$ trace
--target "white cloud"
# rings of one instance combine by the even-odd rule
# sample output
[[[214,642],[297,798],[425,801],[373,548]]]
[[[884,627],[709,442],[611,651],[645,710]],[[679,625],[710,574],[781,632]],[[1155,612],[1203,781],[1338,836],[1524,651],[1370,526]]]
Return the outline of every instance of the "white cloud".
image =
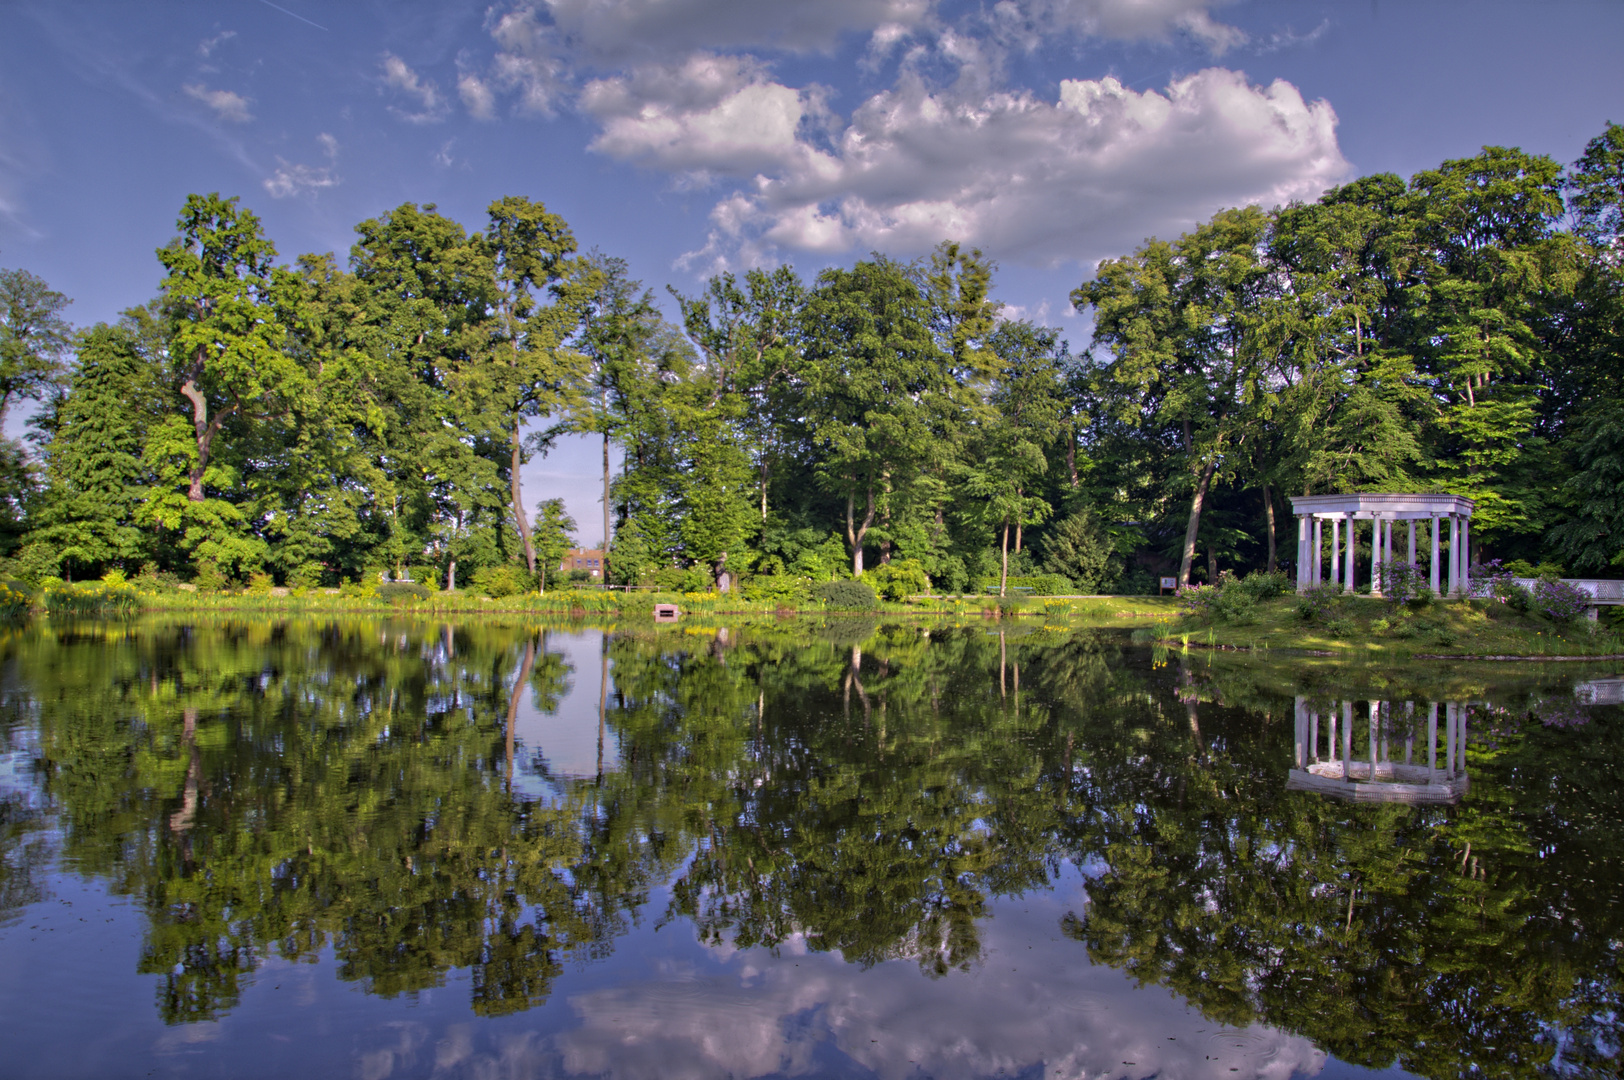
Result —
[[[236,32],[232,30],[226,30],[211,38],[208,38],[199,43],[198,52],[205,59],[209,58],[214,50],[220,45],[236,36]]]
[[[340,181],[334,173],[339,149],[338,141],[330,133],[320,133],[316,139],[329,163],[323,167],[288,162],[278,156],[278,167],[273,174],[262,181],[262,185],[273,198],[285,198],[336,186]]]
[[[470,73],[464,73],[458,79],[458,90],[465,107],[471,116],[481,120],[493,120],[495,113],[495,96],[490,87],[477,75]]]
[[[548,0],[544,8],[560,32],[595,62],[621,62],[652,57],[668,57],[693,51],[766,47],[798,52],[829,50],[847,33],[866,34],[888,26],[915,27],[930,19],[937,0],[649,0]]]
[[[403,96],[416,100],[417,111],[391,107],[391,112],[410,123],[429,123],[443,120],[448,110],[448,104],[436,85],[431,81],[423,79],[400,58],[391,53],[386,53],[381,63],[384,85],[397,91]]]
[[[1312,198],[1344,177],[1348,167],[1336,144],[1336,115],[1325,101],[1309,103],[1286,81],[1253,87],[1239,72],[1214,67],[1175,81],[1163,91],[1133,92],[1113,78],[1062,81],[1058,102],[1043,102],[1026,92],[997,91],[975,99],[932,90],[912,76],[863,103],[826,150],[802,136],[787,143],[785,107],[767,108],[754,126],[738,122],[720,105],[679,108],[668,101],[613,115],[595,148],[631,160],[746,179],[747,186],[717,203],[710,246],[689,262],[736,248],[745,262],[768,255],[773,247],[828,253],[874,248],[895,252],[924,251],[945,238],[976,244],[995,256],[1040,264],[1074,260],[1087,264],[1129,250],[1147,236],[1175,234],[1221,207]],[[751,90],[762,102],[786,102],[789,88],[754,82]]]
[[[646,66],[627,76],[589,82],[579,96],[582,109],[600,121],[602,132],[589,148],[615,157],[674,171],[747,175],[763,168],[815,173],[835,164],[801,139],[803,122],[820,118],[825,112],[817,90],[798,91],[771,81],[759,64],[748,59],[699,54],[676,66]]]
[[[237,123],[247,123],[252,117],[248,109],[248,99],[228,90],[211,90],[202,84],[185,84],[182,88],[187,95],[210,108],[219,120]]]
[[[1178,33],[1188,34],[1205,44],[1214,55],[1220,55],[1229,49],[1246,43],[1248,37],[1242,30],[1213,20],[1210,10],[1233,0],[1032,0],[1019,4],[1004,0],[1001,13],[1007,17],[1011,8],[1022,11],[1040,31],[1069,30],[1087,35],[1122,40],[1166,40]]]

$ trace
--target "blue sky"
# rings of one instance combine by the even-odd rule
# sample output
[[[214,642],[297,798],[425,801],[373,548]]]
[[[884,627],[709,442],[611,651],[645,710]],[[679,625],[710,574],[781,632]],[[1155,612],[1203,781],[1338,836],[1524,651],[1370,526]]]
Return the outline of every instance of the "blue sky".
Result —
[[[1067,329],[1079,349],[1087,332],[1065,301],[1100,258],[1126,252],[1148,235],[1172,235],[1223,206],[1313,198],[1328,185],[1374,171],[1413,172],[1492,143],[1573,160],[1609,119],[1624,121],[1624,4],[1611,0],[1346,0],[1004,0],[976,5],[936,0],[555,0],[494,3],[228,0],[142,3],[0,0],[0,265],[30,269],[73,298],[72,320],[86,326],[151,297],[160,275],[155,257],[187,192],[220,190],[256,210],[283,256],[349,249],[354,223],[408,201],[434,204],[472,229],[501,194],[536,197],[570,221],[582,245],[625,257],[647,285],[693,291],[715,270],[789,262],[807,276],[875,250],[909,258],[950,237],[980,246],[1000,262],[996,294],[1011,310]],[[526,501],[564,495],[588,542],[598,539],[594,447],[572,443],[526,468]]]

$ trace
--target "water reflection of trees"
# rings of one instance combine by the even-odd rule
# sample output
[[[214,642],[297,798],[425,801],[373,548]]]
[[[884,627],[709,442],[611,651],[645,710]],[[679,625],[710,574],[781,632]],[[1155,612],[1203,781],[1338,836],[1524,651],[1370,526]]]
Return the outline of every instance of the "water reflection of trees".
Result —
[[[617,769],[554,784],[544,800],[513,792],[515,682],[549,706],[571,675],[535,628],[336,623],[35,633],[7,646],[30,691],[44,787],[60,814],[64,857],[144,901],[151,919],[141,967],[160,977],[160,1008],[171,1021],[211,1016],[236,1002],[244,978],[268,951],[303,960],[330,948],[342,974],[381,994],[413,993],[468,968],[477,1012],[506,1012],[539,1002],[568,958],[604,956],[660,883],[671,884],[665,919],[691,920],[705,941],[773,946],[793,936],[862,964],[907,957],[933,975],[976,964],[988,899],[1045,886],[1068,859],[1098,874],[1068,929],[1095,959],[1180,992],[1216,1021],[1264,1021],[1308,1036],[1345,1059],[1453,1076],[1465,1061],[1512,1074],[1548,1064],[1560,1039],[1565,1064],[1598,1069],[1618,1034],[1621,728],[1615,710],[1592,709],[1583,728],[1530,698],[1473,706],[1470,797],[1460,807],[1359,806],[1285,789],[1293,756],[1294,694],[1326,696],[1311,671],[1289,686],[1262,669],[1151,662],[1110,636],[844,623],[808,633],[801,622],[705,633],[683,626],[613,634],[605,647],[614,685],[602,718],[621,754]],[[1365,697],[1426,700],[1417,690],[1359,689]],[[1491,699],[1483,688],[1451,687],[1451,699]]]
[[[1619,1043],[1620,898],[1624,886],[1617,828],[1620,818],[1617,778],[1624,751],[1618,717],[1598,712],[1583,743],[1532,719],[1521,706],[1479,706],[1472,744],[1473,795],[1456,808],[1352,804],[1284,788],[1281,761],[1291,746],[1274,728],[1293,720],[1289,697],[1262,711],[1225,707],[1225,679],[1193,678],[1184,698],[1197,705],[1208,748],[1160,746],[1143,755],[1093,742],[1101,766],[1079,781],[1077,850],[1095,853],[1108,868],[1091,887],[1088,908],[1068,919],[1066,932],[1087,944],[1091,957],[1177,991],[1215,1020],[1238,1025],[1260,1020],[1307,1036],[1344,1060],[1374,1066],[1400,1065],[1423,1075],[1535,1075],[1559,1064],[1572,1072],[1613,1075]]]

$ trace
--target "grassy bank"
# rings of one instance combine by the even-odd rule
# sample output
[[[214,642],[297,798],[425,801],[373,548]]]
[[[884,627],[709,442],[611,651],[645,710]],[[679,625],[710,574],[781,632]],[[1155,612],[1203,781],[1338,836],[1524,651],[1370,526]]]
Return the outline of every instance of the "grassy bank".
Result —
[[[1362,596],[1339,597],[1334,604],[1311,618],[1303,618],[1297,596],[1285,596],[1259,601],[1251,610],[1229,617],[1180,615],[1157,623],[1142,636],[1168,644],[1254,650],[1302,650],[1335,654],[1352,653],[1395,659],[1523,657],[1543,660],[1561,656],[1588,657],[1624,654],[1624,638],[1617,623],[1605,617],[1598,623],[1582,618],[1560,623],[1533,613],[1520,613],[1494,600],[1437,601],[1418,607],[1405,607]]]
[[[149,612],[206,612],[292,615],[333,613],[412,614],[430,616],[532,615],[574,617],[597,616],[630,620],[652,619],[655,605],[675,604],[685,617],[706,616],[785,617],[845,615],[925,616],[935,618],[1002,618],[1023,621],[1083,620],[1090,625],[1140,626],[1151,620],[1171,618],[1177,611],[1172,597],[1034,597],[1004,599],[984,596],[918,597],[895,603],[881,602],[867,611],[835,612],[814,601],[797,604],[771,601],[749,601],[738,595],[606,592],[601,590],[555,590],[544,595],[528,594],[492,598],[469,592],[425,591],[422,595],[400,594],[389,596],[361,590],[251,591],[196,592],[178,589],[143,589],[133,586],[137,610]]]

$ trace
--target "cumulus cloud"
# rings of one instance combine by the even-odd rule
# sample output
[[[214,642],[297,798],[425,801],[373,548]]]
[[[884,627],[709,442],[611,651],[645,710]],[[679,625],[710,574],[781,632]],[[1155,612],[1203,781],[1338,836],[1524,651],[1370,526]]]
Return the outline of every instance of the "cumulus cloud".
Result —
[[[1230,0],[1023,0],[1006,0],[997,6],[1007,15],[1013,9],[1022,13],[1041,30],[1068,30],[1087,35],[1122,40],[1166,40],[1178,33],[1187,34],[1206,45],[1214,55],[1220,55],[1229,49],[1246,43],[1248,37],[1242,30],[1214,20],[1209,11]]]
[[[937,0],[645,0],[549,0],[545,8],[557,29],[596,62],[616,63],[701,50],[766,47],[798,52],[829,50],[847,33],[867,34],[885,27],[909,28],[922,24],[931,17]]]
[[[279,157],[277,170],[262,181],[262,187],[274,198],[285,198],[297,195],[311,193],[338,185],[339,181],[334,172],[339,149],[338,141],[331,134],[323,133],[316,138],[328,163],[322,167],[296,163],[290,163]]]
[[[415,102],[415,109],[405,109],[391,106],[391,112],[410,123],[430,123],[442,120],[448,112],[448,105],[443,95],[433,82],[422,78],[400,58],[391,53],[386,53],[381,63],[384,85]]]
[[[1214,67],[1175,81],[1163,90],[1133,91],[1114,79],[1064,80],[1052,104],[1025,92],[996,91],[979,98],[956,97],[910,77],[864,102],[825,150],[802,135],[789,142],[790,90],[772,83],[750,82],[751,100],[775,103],[751,127],[724,108],[739,97],[680,101],[676,96],[611,113],[595,149],[621,158],[748,179],[745,187],[716,204],[710,246],[689,259],[712,268],[732,248],[746,262],[776,247],[832,254],[851,250],[924,251],[946,237],[974,244],[999,257],[1040,264],[1077,260],[1086,264],[1127,250],[1149,235],[1176,233],[1221,207],[1312,198],[1344,177],[1348,167],[1336,144],[1334,111],[1323,101],[1307,103],[1291,83],[1252,86],[1239,72]]]
[[[210,108],[219,120],[236,123],[247,123],[252,117],[248,109],[248,99],[225,89],[212,90],[202,84],[186,84],[181,88],[188,96]]]
[[[746,58],[700,54],[678,65],[642,67],[630,75],[593,81],[582,88],[580,107],[599,121],[603,130],[590,146],[598,152],[664,169],[699,174],[748,175],[758,170],[774,169],[803,174],[833,168],[835,163],[801,139],[804,124],[827,115],[817,89],[799,91],[769,80],[762,66]]]

